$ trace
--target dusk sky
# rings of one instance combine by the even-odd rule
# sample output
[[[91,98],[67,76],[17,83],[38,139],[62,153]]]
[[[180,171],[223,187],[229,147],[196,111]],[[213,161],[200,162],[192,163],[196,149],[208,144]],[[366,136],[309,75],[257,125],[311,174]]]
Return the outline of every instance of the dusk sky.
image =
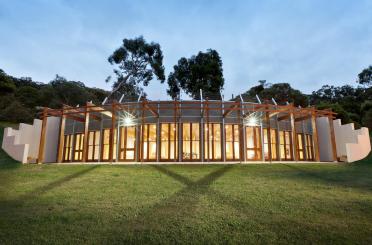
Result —
[[[109,90],[111,86],[105,83],[105,78],[112,73],[112,67],[107,61],[108,56],[121,45],[123,38],[132,38],[142,35],[148,41],[159,42],[163,51],[167,76],[180,57],[187,57],[210,48],[217,50],[222,57],[225,81],[225,96],[237,95],[256,85],[258,80],[266,80],[271,83],[286,82],[306,93],[319,89],[324,84],[340,85],[347,84],[355,85],[357,74],[364,68],[372,64],[372,1],[356,1],[344,0],[326,1],[322,0],[296,1],[189,1],[78,1],[72,0],[64,1],[42,0],[28,1],[0,0],[0,68],[9,74],[17,77],[28,76],[37,81],[48,82],[58,74],[70,80],[82,81],[88,86],[93,86]],[[157,81],[153,81],[145,90],[151,99],[162,99],[169,98],[166,94],[166,83],[162,85]]]

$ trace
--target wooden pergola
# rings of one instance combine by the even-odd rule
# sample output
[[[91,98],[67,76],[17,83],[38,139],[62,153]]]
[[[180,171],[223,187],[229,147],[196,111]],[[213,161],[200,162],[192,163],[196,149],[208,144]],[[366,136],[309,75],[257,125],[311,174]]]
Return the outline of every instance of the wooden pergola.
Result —
[[[330,136],[332,145],[334,162],[337,160],[336,151],[336,147],[333,123],[336,113],[329,109],[321,110],[311,107],[302,108],[296,107],[292,104],[283,105],[279,105],[267,103],[262,104],[239,101],[205,100],[182,101],[178,100],[168,101],[151,101],[144,99],[139,101],[119,103],[115,102],[108,104],[98,105],[88,102],[84,106],[76,107],[65,105],[60,109],[56,109],[44,108],[42,114],[42,126],[38,162],[42,164],[44,154],[47,119],[51,116],[61,118],[60,123],[58,152],[57,157],[57,162],[61,162],[64,143],[64,136],[66,119],[70,119],[84,124],[84,138],[83,157],[82,162],[86,162],[88,143],[88,129],[90,120],[100,121],[103,116],[111,119],[110,142],[109,162],[113,162],[113,149],[114,139],[113,134],[117,119],[118,112],[125,111],[136,114],[139,120],[143,125],[145,113],[150,113],[155,119],[161,117],[160,110],[172,110],[173,117],[172,122],[177,124],[182,117],[184,111],[193,110],[200,110],[200,114],[201,122],[208,124],[212,111],[217,112],[223,120],[233,113],[237,115],[239,122],[239,131],[243,131],[243,119],[254,113],[259,113],[263,121],[269,122],[270,118],[276,116],[276,121],[288,120],[291,126],[293,147],[296,148],[296,130],[295,123],[305,120],[311,120],[313,136],[315,161],[319,161],[319,157],[318,136],[316,124],[316,118],[321,117],[328,117],[331,135]],[[267,123],[268,133],[270,133],[270,123]],[[243,154],[243,144],[241,144],[240,154]],[[293,154],[294,160],[297,161],[296,154]],[[240,138],[245,137],[240,132]],[[268,138],[270,140],[270,134]]]

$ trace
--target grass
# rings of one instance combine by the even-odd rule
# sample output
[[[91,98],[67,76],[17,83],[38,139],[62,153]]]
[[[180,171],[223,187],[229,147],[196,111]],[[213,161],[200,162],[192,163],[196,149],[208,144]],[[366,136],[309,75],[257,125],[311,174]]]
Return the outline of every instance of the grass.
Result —
[[[4,153],[0,151],[0,232],[0,244],[33,244],[46,243],[51,244],[154,243],[323,243],[349,243],[372,244],[372,164],[371,157],[357,164],[291,164],[255,165],[148,165],[141,166],[93,165],[22,165],[11,161]]]

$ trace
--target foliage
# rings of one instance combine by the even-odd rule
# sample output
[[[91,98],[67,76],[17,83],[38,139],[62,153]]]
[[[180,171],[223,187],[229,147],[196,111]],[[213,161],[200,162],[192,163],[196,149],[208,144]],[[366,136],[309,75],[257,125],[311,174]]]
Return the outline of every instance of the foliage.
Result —
[[[278,104],[285,104],[286,102],[293,103],[297,106],[301,106],[303,107],[308,106],[309,102],[308,101],[308,97],[298,90],[292,88],[289,83],[284,83],[268,84],[265,80],[261,80],[259,85],[253,87],[249,90],[242,94],[243,99],[246,101],[256,101],[256,95],[258,95],[261,100],[271,101],[272,98],[274,98]]]
[[[108,92],[97,88],[87,88],[82,82],[76,81],[69,81],[63,77],[56,75],[56,78],[47,84],[36,82],[29,78],[17,78],[7,75],[4,71],[0,70],[0,93],[1,97],[0,102],[0,120],[12,122],[31,122],[34,117],[35,119],[39,107],[61,108],[64,103],[72,106],[83,105],[88,101],[98,104],[102,102],[107,95],[108,97]]]
[[[174,67],[174,71],[169,74],[168,79],[168,88],[167,92],[173,99],[178,98],[181,90],[182,90],[194,99],[200,99],[200,88],[207,96],[220,97],[220,92],[223,88],[224,82],[222,64],[221,58],[216,50],[209,49],[206,53],[200,52],[195,56],[193,56],[189,59],[182,57]]]
[[[148,86],[149,82],[155,77],[163,83],[165,79],[163,61],[163,55],[159,44],[153,42],[147,43],[144,38],[142,36],[132,39],[124,39],[122,45],[117,49],[113,53],[108,59],[111,65],[116,65],[114,72],[116,76],[116,80],[114,81],[112,94],[118,92],[127,96],[132,96],[137,95],[143,90],[141,85]],[[108,82],[111,80],[111,76],[106,81]]]
[[[361,73],[358,74],[358,78],[357,82],[362,85],[372,85],[372,66],[368,66],[370,67],[364,69]]]

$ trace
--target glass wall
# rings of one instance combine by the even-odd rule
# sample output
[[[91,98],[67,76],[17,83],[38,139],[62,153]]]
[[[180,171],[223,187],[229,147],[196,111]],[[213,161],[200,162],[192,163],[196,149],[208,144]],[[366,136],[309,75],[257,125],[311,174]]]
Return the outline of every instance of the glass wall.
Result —
[[[308,134],[306,134],[306,150],[307,160],[315,160],[314,154],[313,143],[312,135]]]
[[[204,124],[204,158],[210,160],[221,160],[222,158],[222,154],[221,133],[221,124],[215,123]]]
[[[63,157],[63,161],[68,162],[72,160],[71,158],[72,156],[72,151],[73,135],[65,135],[64,138],[64,142]]]
[[[74,151],[74,161],[81,161],[83,156],[84,136],[82,133],[79,133],[75,134]]]
[[[130,160],[135,160],[136,146],[136,130],[135,126],[126,126],[124,127],[120,127],[120,133],[119,154],[119,160],[123,161]]]
[[[177,125],[173,123],[162,123],[161,126],[161,138],[160,152],[160,156],[161,160],[176,160],[178,157],[178,138]]]
[[[87,161],[98,161],[99,159],[100,138],[100,131],[89,131],[88,134],[88,146]]]
[[[225,125],[225,137],[226,139],[225,146],[226,160],[239,160],[240,158],[240,153],[239,134],[239,125],[235,124],[227,124],[229,125]]]
[[[278,156],[277,151],[278,147],[277,140],[277,130],[275,129],[270,129],[270,136],[271,152],[271,160],[278,160]]]
[[[261,160],[262,156],[261,155],[261,145],[260,128],[258,127],[246,127],[246,151],[247,155],[246,156],[247,160]]]
[[[182,159],[187,160],[200,160],[200,130],[199,123],[183,123],[182,132]]]
[[[142,159],[145,160],[157,160],[157,141],[156,143],[157,135],[157,128],[156,124],[146,124],[141,127],[143,127],[142,136],[143,141],[142,144]]]
[[[111,129],[103,129],[102,134],[102,142],[101,146],[102,150],[101,153],[101,157],[102,161],[109,161],[110,159],[110,133]],[[115,128],[113,135],[114,139],[113,150],[113,160],[117,159],[116,158],[116,148],[117,140],[116,133],[117,135],[117,131]]]
[[[297,134],[297,149],[296,147],[297,152],[298,160],[305,160],[304,143],[304,139],[303,134],[299,134],[301,133]]]
[[[291,131],[281,131],[279,132],[280,148],[280,156],[281,160],[292,160],[292,148]]]

